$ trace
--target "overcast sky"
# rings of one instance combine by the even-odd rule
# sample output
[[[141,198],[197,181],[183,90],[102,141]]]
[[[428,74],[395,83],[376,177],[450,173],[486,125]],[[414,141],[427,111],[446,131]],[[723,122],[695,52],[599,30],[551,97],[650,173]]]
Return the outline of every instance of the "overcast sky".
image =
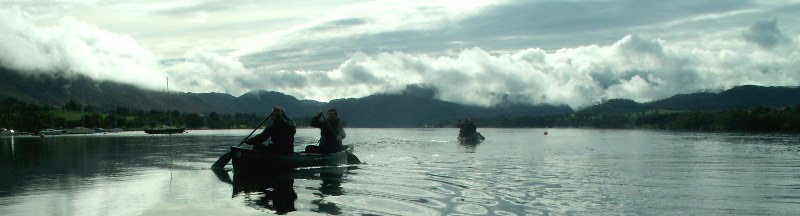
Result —
[[[458,103],[489,106],[505,102],[533,104],[565,104],[578,109],[611,98],[629,98],[643,103],[682,93],[723,90],[737,85],[800,86],[800,24],[800,1],[659,0],[583,1],[579,0],[497,1],[362,1],[352,0],[274,1],[242,0],[238,1],[110,0],[0,1],[0,65],[30,73],[52,73],[56,71],[85,74],[96,79],[130,83],[146,88],[163,90],[168,76],[171,90],[190,92],[223,92],[237,96],[253,90],[279,91],[299,98],[323,101],[339,98],[361,97],[376,93],[397,91],[409,84],[423,83],[438,88],[437,98]]]

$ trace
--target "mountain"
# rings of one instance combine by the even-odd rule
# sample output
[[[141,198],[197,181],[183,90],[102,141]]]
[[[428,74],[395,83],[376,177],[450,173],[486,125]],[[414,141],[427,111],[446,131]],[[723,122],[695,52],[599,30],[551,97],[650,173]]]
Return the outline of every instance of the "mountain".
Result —
[[[718,93],[702,93],[680,94],[664,99],[646,103],[638,103],[628,99],[612,99],[600,104],[582,109],[578,113],[596,114],[603,113],[620,113],[641,112],[651,110],[694,111],[703,111],[710,112],[737,109],[748,109],[761,106],[768,107],[784,107],[797,106],[800,102],[800,87],[769,87],[749,85],[735,87]]]
[[[260,115],[266,114],[275,106],[281,106],[287,109],[291,118],[306,118],[332,107],[337,108],[341,117],[354,127],[418,127],[426,125],[449,126],[459,119],[468,118],[498,118],[528,116],[567,115],[575,112],[566,106],[507,104],[493,107],[482,107],[459,104],[436,99],[437,90],[430,86],[416,84],[407,86],[404,91],[393,94],[377,94],[361,98],[336,99],[326,103],[312,100],[300,100],[292,96],[273,91],[257,90],[249,92],[238,97],[223,93],[164,92],[142,89],[131,85],[105,81],[96,81],[84,76],[61,73],[39,73],[25,74],[0,67],[0,98],[13,97],[27,102],[60,107],[72,100],[79,103],[92,105],[98,110],[110,110],[114,107],[125,107],[144,110],[174,110],[193,113],[254,113]],[[645,103],[640,103],[624,99],[613,99],[577,112],[592,114],[641,112],[651,110],[695,111],[717,111],[733,109],[746,109],[760,106],[777,107],[794,106],[800,103],[800,87],[768,87],[747,85],[737,87],[717,93],[704,93],[682,94],[656,101]]]
[[[25,101],[52,106],[61,106],[72,100],[82,104],[88,104],[103,110],[110,110],[116,106],[147,110],[153,109],[160,110],[178,110],[186,112],[206,112],[213,111],[227,113],[238,111],[237,107],[233,106],[236,98],[228,94],[214,93],[170,93],[141,89],[135,86],[106,81],[96,81],[84,76],[76,75],[69,75],[62,73],[53,74],[43,73],[24,75],[12,70],[0,68],[0,97],[13,97]]]
[[[752,108],[760,106],[773,107],[781,107],[792,106],[800,104],[800,88],[796,87],[768,87],[748,85],[733,88],[719,93],[706,93],[684,94],[676,95],[672,97],[648,103],[652,107],[663,109],[694,111],[716,111],[734,109],[741,109]]]
[[[653,107],[644,104],[638,103],[632,100],[628,99],[612,99],[603,103],[580,110],[578,113],[583,114],[617,114],[622,113],[641,112],[653,109]]]
[[[463,105],[434,99],[430,97],[423,97],[400,94],[396,95],[388,94],[383,94],[354,99],[342,99],[330,101],[330,106],[338,109],[341,116],[346,117],[349,124],[365,127],[385,127],[387,121],[391,121],[393,127],[417,127],[427,125],[434,125],[456,119],[471,118],[481,118],[507,116],[530,116],[553,115],[564,115],[574,112],[571,108],[564,106],[534,106],[520,105],[504,107],[495,107],[489,108]]]
[[[429,86],[419,85],[409,85],[406,90],[396,94],[377,94],[362,98],[350,98],[333,100],[327,103],[310,100],[301,100],[278,92],[259,90],[249,92],[238,97],[222,93],[163,92],[141,89],[131,85],[105,81],[96,81],[81,75],[51,74],[42,73],[30,75],[0,67],[0,100],[4,97],[13,97],[27,102],[60,107],[72,100],[82,104],[89,104],[100,110],[110,110],[114,107],[125,107],[144,110],[175,110],[194,113],[247,113],[266,114],[275,106],[282,106],[287,110],[290,117],[310,117],[320,111],[335,107],[351,127],[415,127],[438,124],[450,124],[457,119],[514,116],[562,115],[573,113],[572,109],[566,106],[554,106],[544,105],[536,106],[513,104],[489,108],[452,103],[435,99],[437,90]]]
[[[325,107],[326,103],[310,100],[298,100],[297,98],[277,92],[261,90],[257,90],[246,93],[236,99],[238,100],[233,104],[239,109],[235,112],[248,113],[261,113],[270,112],[273,106],[280,106],[287,110],[290,115],[299,116],[310,116],[321,110]]]

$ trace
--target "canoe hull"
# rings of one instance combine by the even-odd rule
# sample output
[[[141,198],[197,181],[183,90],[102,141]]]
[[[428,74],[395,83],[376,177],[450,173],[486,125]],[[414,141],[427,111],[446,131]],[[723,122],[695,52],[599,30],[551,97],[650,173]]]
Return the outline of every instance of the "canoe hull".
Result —
[[[462,144],[478,144],[482,142],[485,138],[482,134],[478,133],[476,133],[476,134],[468,136],[464,136],[458,137],[459,142]]]
[[[343,164],[347,164],[347,152],[343,151],[335,153],[326,154],[304,153],[297,153],[289,155],[285,155],[275,154],[275,155],[237,147],[231,147],[233,168],[237,170],[270,169],[292,169],[302,167],[314,167],[335,166]]]

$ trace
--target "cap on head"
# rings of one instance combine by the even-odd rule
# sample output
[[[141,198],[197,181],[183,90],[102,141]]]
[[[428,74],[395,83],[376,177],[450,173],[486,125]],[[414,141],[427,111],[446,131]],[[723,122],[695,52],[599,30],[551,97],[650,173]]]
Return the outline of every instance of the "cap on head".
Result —
[[[282,107],[276,106],[273,108],[273,112],[276,114],[284,114],[285,112],[285,111]]]

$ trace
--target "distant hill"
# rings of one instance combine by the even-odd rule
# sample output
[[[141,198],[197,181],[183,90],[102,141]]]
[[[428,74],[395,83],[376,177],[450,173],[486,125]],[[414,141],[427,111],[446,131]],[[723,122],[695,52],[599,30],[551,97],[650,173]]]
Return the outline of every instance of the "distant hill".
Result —
[[[746,85],[732,88],[728,90],[717,93],[704,93],[680,94],[664,99],[646,103],[639,103],[626,99],[612,99],[600,104],[582,109],[578,113],[594,114],[607,113],[618,113],[641,112],[651,110],[694,111],[705,111],[709,112],[736,109],[748,109],[761,106],[766,107],[786,107],[800,105],[800,87],[767,87],[750,85]]]
[[[506,116],[531,116],[554,115],[564,115],[572,113],[572,109],[566,106],[534,106],[518,105],[514,106],[485,108],[476,106],[469,106],[437,100],[430,97],[423,97],[403,94],[397,95],[382,94],[384,95],[374,95],[363,98],[334,100],[330,102],[330,106],[339,109],[342,116],[346,117],[349,124],[367,127],[385,127],[388,120],[394,123],[390,126],[399,127],[417,127],[426,125],[439,126],[451,126],[449,125],[437,125],[448,120],[469,118],[482,118]]]
[[[779,107],[792,106],[800,104],[800,88],[796,87],[768,87],[749,85],[736,87],[719,93],[706,93],[684,94],[676,95],[672,97],[652,102],[647,104],[655,108],[675,110],[700,111],[716,111],[734,109],[741,109],[752,108],[760,106],[773,107]]]
[[[418,127],[426,125],[436,125],[445,126],[456,119],[507,116],[524,116],[563,115],[573,113],[572,109],[566,106],[552,106],[546,105],[536,106],[513,104],[490,108],[458,104],[435,99],[436,89],[419,85],[409,85],[405,91],[397,94],[379,94],[361,98],[336,99],[327,103],[310,100],[299,100],[294,97],[277,92],[261,90],[252,91],[238,97],[222,93],[201,93],[163,92],[141,89],[131,85],[105,81],[95,81],[84,76],[74,75],[70,78],[57,74],[22,75],[18,72],[0,67],[0,98],[12,97],[25,101],[45,105],[60,107],[72,100],[82,104],[89,104],[100,110],[110,110],[114,107],[123,107],[146,110],[175,110],[194,113],[244,113],[267,114],[273,106],[281,106],[287,109],[290,117],[309,117],[320,111],[333,107],[337,108],[351,127]]]
[[[281,106],[289,110],[289,115],[294,118],[309,117],[320,111],[333,107],[338,109],[342,117],[353,127],[418,127],[427,125],[440,126],[451,126],[457,119],[470,118],[498,118],[528,116],[567,115],[575,112],[566,106],[508,104],[489,108],[459,104],[435,99],[436,89],[428,86],[420,85],[409,85],[405,91],[395,94],[378,94],[360,98],[337,99],[326,103],[312,100],[299,100],[295,97],[272,91],[256,90],[237,97],[223,93],[214,93],[164,92],[141,89],[131,85],[105,81],[96,81],[84,76],[74,75],[67,79],[63,74],[43,73],[28,75],[0,67],[0,98],[11,97],[37,104],[60,107],[72,100],[82,104],[92,105],[98,110],[110,110],[114,107],[125,107],[144,110],[177,110],[183,112],[207,114],[211,112],[224,113],[254,113],[260,115],[267,114],[273,106]],[[718,111],[734,109],[747,109],[760,106],[773,107],[795,106],[800,104],[800,87],[769,87],[746,85],[715,93],[680,94],[669,98],[646,103],[639,103],[625,99],[614,99],[577,111],[580,114],[627,113],[653,110],[694,111]]]
[[[651,106],[639,103],[629,99],[612,99],[603,103],[580,110],[578,113],[585,114],[616,114],[621,113],[642,112],[647,111],[653,109]]]

